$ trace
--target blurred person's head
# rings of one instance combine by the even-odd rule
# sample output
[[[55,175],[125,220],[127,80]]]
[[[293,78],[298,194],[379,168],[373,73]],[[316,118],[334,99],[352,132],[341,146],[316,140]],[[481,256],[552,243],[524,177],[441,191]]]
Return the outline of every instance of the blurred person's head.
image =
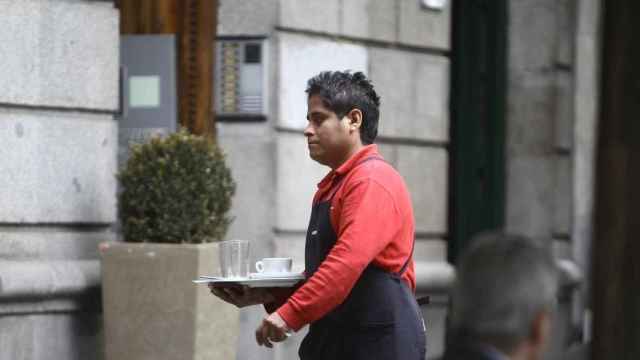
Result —
[[[315,160],[325,165],[335,167],[351,155],[352,151],[364,145],[372,144],[377,136],[380,100],[371,83],[362,72],[336,71],[327,71],[319,74],[308,80],[306,91],[308,98],[308,110],[307,114],[308,124],[304,132],[309,145],[310,156]]]
[[[489,233],[478,236],[460,259],[453,291],[453,302],[451,323],[454,334],[463,335],[481,343],[487,344],[515,359],[537,359],[541,357],[551,329],[551,320],[556,301],[558,281],[557,270],[554,260],[548,248],[537,242],[522,236],[494,233]]]

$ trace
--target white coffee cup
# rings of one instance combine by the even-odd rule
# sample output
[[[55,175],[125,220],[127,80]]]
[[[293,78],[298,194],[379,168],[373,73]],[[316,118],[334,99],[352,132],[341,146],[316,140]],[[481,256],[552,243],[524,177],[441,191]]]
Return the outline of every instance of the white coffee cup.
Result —
[[[270,274],[268,275],[279,274],[290,273],[292,266],[292,258],[288,257],[286,258],[264,258],[260,261],[256,262],[255,267],[258,273],[263,274]]]

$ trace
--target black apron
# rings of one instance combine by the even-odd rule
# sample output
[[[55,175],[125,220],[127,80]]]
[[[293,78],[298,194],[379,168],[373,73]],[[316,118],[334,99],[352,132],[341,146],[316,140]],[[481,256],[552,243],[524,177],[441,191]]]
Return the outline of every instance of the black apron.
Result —
[[[301,360],[424,360],[426,351],[426,339],[425,328],[420,309],[411,290],[401,278],[409,263],[410,255],[399,273],[391,273],[371,264],[366,268],[343,303],[319,320],[311,324],[307,335],[300,346],[299,355]],[[333,184],[328,200],[317,203],[313,207],[306,238],[305,257],[305,271],[307,278],[312,276],[326,257],[336,242],[337,237],[331,225],[330,216],[331,203],[343,177],[339,177]],[[370,160],[383,160],[378,157],[369,157],[354,166]]]

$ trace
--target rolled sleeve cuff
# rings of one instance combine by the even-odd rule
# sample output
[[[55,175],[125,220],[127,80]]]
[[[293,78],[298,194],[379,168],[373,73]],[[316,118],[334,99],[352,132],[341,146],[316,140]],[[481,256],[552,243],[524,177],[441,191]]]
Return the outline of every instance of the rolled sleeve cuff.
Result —
[[[283,319],[289,328],[296,332],[300,330],[307,323],[298,311],[297,311],[287,302],[277,310],[278,315]]]

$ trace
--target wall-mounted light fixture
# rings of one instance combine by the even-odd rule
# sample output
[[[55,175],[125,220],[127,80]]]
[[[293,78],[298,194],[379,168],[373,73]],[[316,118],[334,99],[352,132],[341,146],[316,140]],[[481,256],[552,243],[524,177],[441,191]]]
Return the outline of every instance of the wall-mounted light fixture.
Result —
[[[446,6],[447,4],[447,0],[420,0],[421,5],[425,8],[432,10],[436,10],[439,11],[443,10]]]

